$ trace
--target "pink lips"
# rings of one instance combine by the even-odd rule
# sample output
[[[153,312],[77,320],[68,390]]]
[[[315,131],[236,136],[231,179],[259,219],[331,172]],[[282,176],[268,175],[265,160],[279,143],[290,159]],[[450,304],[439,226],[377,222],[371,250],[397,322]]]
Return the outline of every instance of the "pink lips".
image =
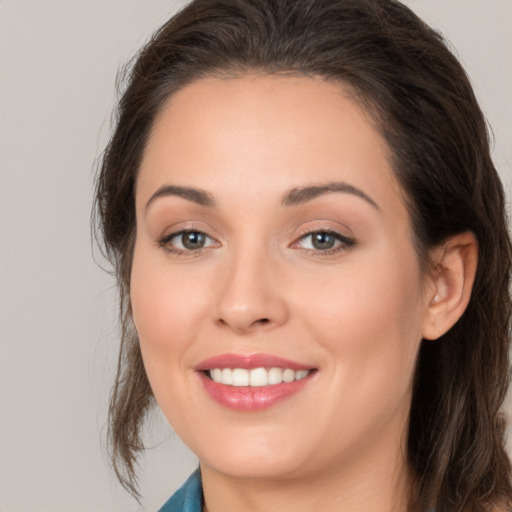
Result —
[[[273,367],[290,368],[294,370],[304,370],[311,369],[311,366],[304,365],[293,361],[270,355],[264,354],[243,355],[227,353],[222,355],[216,356],[206,360],[197,365],[196,370],[201,371],[208,370],[214,368],[237,368],[252,369],[260,367],[264,367],[269,368]]]
[[[257,368],[271,368],[275,367],[292,369],[295,371],[312,369],[312,367],[289,360],[265,354],[241,355],[228,353],[208,359],[197,365],[196,369],[206,391],[214,401],[228,408],[239,411],[257,411],[265,409],[297,393],[305,387],[310,381],[311,374],[303,379],[290,382],[258,387],[244,386],[231,386],[215,382],[208,377],[206,372],[214,368],[241,368],[249,370]]]

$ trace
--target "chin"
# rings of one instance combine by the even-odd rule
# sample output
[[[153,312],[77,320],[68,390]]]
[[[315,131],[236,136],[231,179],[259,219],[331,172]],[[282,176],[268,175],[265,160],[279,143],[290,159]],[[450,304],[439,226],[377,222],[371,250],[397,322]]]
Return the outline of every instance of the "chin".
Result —
[[[215,460],[211,465],[208,460],[200,459],[201,466],[207,466],[217,472],[233,478],[257,480],[264,480],[275,479],[280,480],[295,477],[303,476],[305,465],[297,461],[275,457],[270,459],[259,456],[242,456],[234,458],[232,457],[222,460]]]
[[[291,436],[287,436],[287,442],[283,442],[281,436],[272,436],[258,437],[247,435],[238,439],[231,435],[229,440],[196,444],[190,447],[198,456],[202,466],[206,466],[217,472],[234,478],[263,480],[274,479],[284,479],[303,476],[311,467],[312,457],[308,455],[308,447]]]

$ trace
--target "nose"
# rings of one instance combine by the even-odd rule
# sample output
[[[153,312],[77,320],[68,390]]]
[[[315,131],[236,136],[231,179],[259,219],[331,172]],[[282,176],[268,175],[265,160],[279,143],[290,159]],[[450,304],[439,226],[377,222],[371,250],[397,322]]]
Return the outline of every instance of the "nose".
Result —
[[[289,313],[281,281],[282,275],[277,267],[276,263],[263,253],[248,252],[231,257],[225,273],[219,277],[222,281],[219,286],[220,292],[217,298],[215,314],[217,323],[222,326],[228,327],[239,334],[272,329],[282,325],[287,321]]]

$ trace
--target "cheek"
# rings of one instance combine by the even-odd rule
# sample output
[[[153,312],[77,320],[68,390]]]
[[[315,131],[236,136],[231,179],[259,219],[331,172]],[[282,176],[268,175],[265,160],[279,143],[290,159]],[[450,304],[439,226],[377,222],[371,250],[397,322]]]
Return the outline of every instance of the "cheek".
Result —
[[[336,440],[341,424],[347,439],[352,439],[356,447],[370,438],[377,437],[392,425],[400,430],[408,417],[416,357],[421,339],[421,306],[419,274],[415,265],[403,263],[401,267],[395,267],[391,262],[380,259],[381,266],[360,264],[325,281],[324,286],[315,286],[315,291],[309,294],[308,305],[303,308],[303,318],[307,319],[304,330],[320,344],[325,355],[326,371],[330,384],[326,399],[314,414],[326,424],[332,425],[331,436]],[[400,275],[389,269],[401,268]]]
[[[170,267],[165,254],[159,254],[153,248],[139,247],[136,244],[132,268],[130,293],[134,323],[139,337],[140,347],[146,373],[158,405],[173,426],[186,425],[194,422],[193,414],[194,408],[189,406],[197,400],[187,379],[193,372],[190,367],[190,352],[193,340],[200,336],[201,320],[208,310],[206,305],[208,288],[200,284],[205,283],[204,276],[189,276],[182,269]]]
[[[130,293],[134,322],[139,338],[146,369],[151,380],[154,374],[160,373],[159,368],[165,373],[166,366],[183,366],[182,356],[187,346],[188,340],[194,339],[200,326],[199,320],[208,310],[206,305],[205,288],[200,285],[205,281],[199,276],[189,276],[179,268],[174,268],[166,263],[166,255],[152,248],[147,249],[136,245],[132,268]]]
[[[309,298],[303,305],[303,316],[308,319],[306,328],[318,339],[337,366],[339,377],[366,385],[405,386],[410,382],[421,337],[423,311],[420,275],[415,254],[408,257],[390,251],[381,253],[378,258],[358,259],[357,264],[349,264],[321,280],[316,280],[313,286],[309,283],[309,291],[301,294]]]

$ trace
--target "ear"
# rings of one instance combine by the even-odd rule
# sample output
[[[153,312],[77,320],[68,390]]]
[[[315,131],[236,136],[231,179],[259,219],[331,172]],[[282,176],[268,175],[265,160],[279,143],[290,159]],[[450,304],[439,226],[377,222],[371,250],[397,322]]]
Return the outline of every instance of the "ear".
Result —
[[[433,272],[426,278],[430,281],[427,287],[427,307],[424,318],[422,336],[426,339],[437,339],[448,331],[458,320],[464,312],[469,302],[476,273],[478,257],[478,242],[472,232],[465,232],[452,236],[431,252],[431,261],[434,267]]]

